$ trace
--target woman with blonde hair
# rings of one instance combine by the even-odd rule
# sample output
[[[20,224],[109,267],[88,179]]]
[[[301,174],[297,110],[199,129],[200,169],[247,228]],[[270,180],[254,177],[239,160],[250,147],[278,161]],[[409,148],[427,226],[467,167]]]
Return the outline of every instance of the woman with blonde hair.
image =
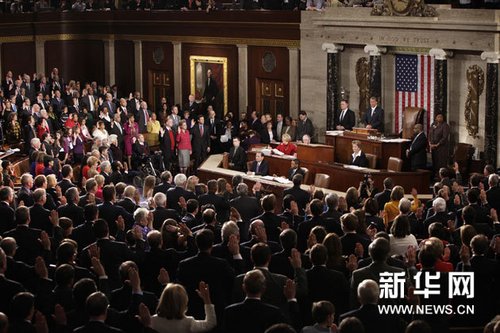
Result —
[[[214,306],[211,301],[209,287],[205,282],[200,281],[198,289],[196,291],[200,298],[203,299],[206,316],[204,320],[197,320],[190,316],[186,316],[188,301],[188,296],[184,287],[180,284],[170,283],[166,286],[161,295],[157,309],[157,313],[151,318],[151,326],[157,333],[187,333],[206,332],[212,329],[216,326],[216,318]]]
[[[399,206],[399,202],[405,195],[403,187],[398,185],[393,188],[391,192],[390,199],[391,200],[384,205],[384,223],[388,231],[390,227],[389,224],[393,222],[395,218],[400,214]],[[414,199],[411,206],[411,211],[416,212],[417,208],[420,206],[420,202],[417,196],[416,190],[412,188],[412,195]]]
[[[291,143],[292,140],[290,135],[286,133],[282,135],[282,143],[279,144],[276,149],[280,151],[286,155],[297,157],[297,147],[295,144]]]
[[[152,175],[148,175],[144,180],[143,186],[142,195],[140,206],[143,207],[148,207],[149,203],[151,200],[153,196],[153,191],[156,184],[156,177]]]

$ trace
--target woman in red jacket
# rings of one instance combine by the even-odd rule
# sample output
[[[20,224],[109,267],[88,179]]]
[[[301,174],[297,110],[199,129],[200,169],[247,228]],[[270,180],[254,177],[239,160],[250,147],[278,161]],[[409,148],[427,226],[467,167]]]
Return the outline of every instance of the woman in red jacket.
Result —
[[[190,133],[187,129],[187,124],[185,120],[181,120],[179,123],[177,138],[176,137],[178,152],[179,164],[180,172],[186,174],[186,171],[189,166],[190,162],[190,156],[192,153],[192,149],[191,142]]]

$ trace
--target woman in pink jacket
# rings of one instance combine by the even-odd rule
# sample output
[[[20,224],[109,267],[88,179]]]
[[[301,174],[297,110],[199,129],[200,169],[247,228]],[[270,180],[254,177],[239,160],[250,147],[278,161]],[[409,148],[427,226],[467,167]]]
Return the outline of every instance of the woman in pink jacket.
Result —
[[[192,153],[192,149],[191,142],[190,133],[187,129],[187,124],[185,120],[181,120],[179,123],[178,132],[176,139],[177,143],[179,164],[180,172],[186,174],[186,171],[190,164],[190,156]]]

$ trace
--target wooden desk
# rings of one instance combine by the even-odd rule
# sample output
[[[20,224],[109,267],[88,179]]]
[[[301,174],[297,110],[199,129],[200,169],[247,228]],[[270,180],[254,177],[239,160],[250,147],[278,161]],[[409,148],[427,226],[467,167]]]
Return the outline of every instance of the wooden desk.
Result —
[[[346,191],[351,186],[358,188],[359,184],[364,178],[365,174],[371,174],[376,186],[379,190],[383,190],[383,180],[387,177],[391,177],[395,184],[403,186],[405,193],[410,193],[414,186],[420,194],[426,194],[430,193],[429,187],[430,175],[430,171],[406,172],[390,172],[386,170],[378,170],[365,168],[361,169],[353,169],[344,167],[344,165],[336,163],[323,163],[303,161],[301,166],[309,170],[309,178],[312,184],[316,173],[324,173],[330,175],[331,179],[330,184],[330,189],[342,192]],[[271,175],[274,174],[282,176],[286,176],[290,167],[290,160],[275,156],[266,156],[265,159],[269,164],[269,171]],[[255,151],[249,151],[247,155],[248,162],[255,159]]]
[[[204,163],[199,167],[197,175],[200,179],[200,181],[205,183],[211,179],[224,178],[231,184],[232,177],[236,175],[241,175],[245,183],[249,186],[250,191],[256,182],[260,182],[262,185],[262,191],[266,193],[272,193],[276,195],[277,199],[277,203],[275,208],[277,213],[281,211],[283,195],[283,190],[290,188],[293,184],[282,184],[277,182],[264,179],[260,176],[250,176],[243,172],[222,168],[223,156],[221,153],[216,155],[210,155]],[[340,196],[345,196],[345,192],[342,192],[328,189],[316,188],[323,190],[325,194],[334,193]],[[308,191],[310,187],[309,185],[302,185],[301,188]],[[283,160],[289,162],[289,160]]]
[[[399,158],[404,161],[403,170],[409,170],[409,162],[406,157],[406,149],[408,149],[411,143],[410,141],[392,142],[370,139],[346,131],[343,135],[333,135],[325,134],[325,144],[334,146],[335,152],[335,161],[347,165],[352,154],[352,141],[357,140],[361,141],[362,149],[363,152],[373,154],[377,156],[377,168],[383,169],[387,169],[388,160],[390,156]]]

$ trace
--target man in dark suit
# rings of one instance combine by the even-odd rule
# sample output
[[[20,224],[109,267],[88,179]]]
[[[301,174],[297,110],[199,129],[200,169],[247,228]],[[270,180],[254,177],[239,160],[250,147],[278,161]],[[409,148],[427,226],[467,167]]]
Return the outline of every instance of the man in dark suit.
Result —
[[[2,216],[2,221],[0,224],[0,235],[16,227],[15,220],[15,212],[11,205],[14,199],[14,193],[11,187],[5,186],[0,189],[0,216]]]
[[[297,229],[298,239],[298,248],[301,252],[305,252],[307,249],[307,241],[310,233],[313,228],[317,226],[325,226],[325,222],[321,216],[324,210],[323,202],[318,199],[313,199],[310,203],[310,209],[312,216],[311,218],[306,220],[299,224]]]
[[[83,267],[90,268],[92,264],[91,259],[95,251],[99,250],[100,254],[100,259],[105,271],[109,278],[109,284],[112,289],[115,289],[121,287],[122,283],[119,273],[119,267],[123,262],[131,260],[140,263],[144,253],[144,242],[136,238],[136,252],[132,252],[125,243],[111,240],[107,221],[99,219],[94,222],[93,230],[97,241],[84,248],[80,255],[80,262]]]
[[[98,206],[99,212],[99,217],[107,222],[110,234],[114,236],[118,232],[117,221],[120,216],[124,219],[126,229],[132,226],[134,222],[133,216],[129,213],[122,207],[115,204],[115,200],[116,192],[114,185],[106,185],[103,189],[103,203]]]
[[[122,329],[115,328],[110,326],[105,323],[107,316],[108,309],[109,303],[107,298],[104,293],[98,292],[94,292],[87,298],[86,303],[86,309],[89,317],[88,321],[85,325],[75,329],[74,332],[77,333],[123,333]]]
[[[79,226],[73,229],[71,234],[71,238],[77,242],[79,252],[89,245],[96,241],[95,236],[93,229],[93,225],[98,216],[98,208],[96,204],[91,203],[84,206],[85,222]]]
[[[192,148],[194,159],[194,171],[204,162],[207,157],[207,155],[210,151],[210,131],[209,127],[205,125],[205,119],[203,115],[198,116],[198,123],[191,128],[192,140]]]
[[[276,202],[276,198],[274,194],[270,194],[263,197],[261,201],[261,205],[264,213],[255,217],[250,221],[261,220],[264,224],[265,228],[267,237],[270,241],[279,242],[279,235],[281,231],[281,222],[283,221],[279,216],[274,213]]]
[[[250,249],[251,249],[253,245],[260,243],[266,244],[270,249],[272,254],[276,253],[281,251],[282,249],[279,243],[273,241],[269,241],[267,237],[266,228],[262,220],[257,219],[251,222],[249,231],[250,233],[250,240],[240,244]]]
[[[78,202],[78,206],[83,207],[84,207],[88,204],[93,203],[97,205],[101,204],[102,200],[101,199],[96,197],[95,194],[97,191],[97,182],[92,178],[91,178],[86,181],[85,188],[86,192],[85,195],[81,196]]]
[[[283,250],[279,252],[272,255],[271,260],[269,265],[269,269],[271,272],[281,274],[286,276],[290,279],[294,279],[295,273],[296,268],[292,264],[290,260],[297,247],[297,234],[294,230],[289,228],[282,231],[280,235],[280,243],[283,249]],[[311,268],[311,264],[308,256],[301,253],[301,267],[305,269]]]
[[[222,242],[213,246],[211,253],[213,256],[224,259],[228,262],[237,275],[245,272],[251,267],[250,250],[240,244],[240,231],[235,221],[229,221],[224,223],[221,230],[222,238]]]
[[[175,156],[176,137],[176,133],[173,129],[173,120],[169,117],[166,122],[165,127],[160,129],[160,147],[163,155],[163,159],[165,170],[170,170],[173,161]]]
[[[473,237],[470,243],[472,250],[472,258],[467,247],[464,243],[459,253],[462,261],[457,264],[456,271],[463,272],[474,272],[474,297],[472,301],[478,311],[476,316],[471,316],[468,320],[473,320],[476,325],[484,325],[491,317],[495,315],[495,309],[492,305],[495,301],[495,294],[494,290],[498,290],[498,281],[500,281],[500,266],[498,262],[490,259],[487,256],[489,245],[488,237],[480,234]]]
[[[342,244],[342,248],[343,254],[348,256],[356,253],[356,248],[357,242],[363,246],[364,252],[363,257],[366,257],[368,252],[368,247],[370,243],[370,240],[356,233],[356,227],[358,223],[358,217],[352,213],[349,213],[342,215],[341,220],[342,230],[344,231],[344,235],[340,239]]]
[[[161,182],[160,184],[154,187],[153,194],[155,194],[159,192],[165,193],[171,188],[175,186],[171,183],[172,179],[172,175],[170,171],[163,171],[160,176]]]
[[[12,299],[16,294],[25,290],[23,286],[19,283],[6,278],[5,275],[7,268],[7,259],[6,255],[0,247],[0,312],[9,313],[11,309],[11,303]]]
[[[293,183],[293,187],[290,188],[283,191],[284,196],[288,194],[292,195],[295,199],[297,203],[299,210],[299,214],[302,216],[306,207],[307,203],[309,203],[311,197],[310,193],[300,188],[303,180],[303,175],[297,174],[292,178]]]
[[[64,195],[68,189],[72,187],[76,187],[76,185],[72,183],[73,173],[73,169],[71,165],[67,164],[63,166],[61,171],[63,179],[58,183],[58,184],[61,189],[61,194]]]
[[[97,98],[94,94],[94,91],[92,87],[91,86],[88,90],[88,94],[82,97],[81,100],[81,108],[85,107],[86,106],[89,112],[94,113],[92,112],[96,112],[96,102]]]
[[[199,251],[197,255],[181,261],[179,264],[177,278],[179,282],[185,287],[189,297],[188,314],[193,316],[198,319],[206,318],[203,303],[196,293],[200,281],[203,281],[209,285],[212,299],[218,319],[217,322],[222,323],[224,308],[231,302],[231,290],[227,287],[233,285],[235,274],[233,270],[226,260],[215,257],[211,255],[214,237],[212,230],[204,229],[196,233],[196,244]]]
[[[31,190],[33,187],[33,177],[30,173],[26,173],[21,176],[21,187],[18,192],[17,195],[17,203],[19,206],[19,203],[23,202],[25,206],[29,207],[33,205],[34,203],[33,197],[33,193]]]
[[[132,149],[132,166],[134,170],[138,170],[137,169],[141,164],[146,163],[147,160],[150,156],[150,150],[147,142],[146,142],[143,134],[139,134],[137,139],[135,143],[133,144]]]
[[[84,213],[84,209],[78,205],[79,200],[78,191],[77,187],[74,187],[67,190],[65,195],[67,202],[67,204],[59,207],[57,210],[59,217],[66,217],[71,219],[73,223],[73,227],[77,227],[85,222],[85,218]]]
[[[243,281],[243,287],[246,297],[244,301],[239,303],[233,304],[227,307],[224,312],[223,332],[235,332],[246,333],[263,332],[272,325],[278,323],[286,323],[287,321],[279,307],[268,304],[261,300],[264,294],[266,283],[266,278],[260,270],[253,270],[245,274]],[[286,288],[287,295],[285,296],[288,300],[295,298],[295,291],[289,292],[289,290],[295,288]]]
[[[191,229],[192,228],[199,225],[200,223],[197,217],[199,209],[199,205],[197,200],[195,199],[189,199],[186,203],[185,211],[185,215],[182,217],[181,222]]]
[[[256,243],[251,248],[251,258],[254,265],[254,269],[261,271],[265,277],[266,281],[266,287],[262,297],[262,301],[280,308],[282,312],[289,322],[298,314],[297,302],[289,302],[286,297],[283,291],[286,285],[288,278],[283,275],[270,272],[268,268],[271,257],[271,251],[268,245],[264,243]],[[295,251],[291,261],[294,266],[295,274],[294,279],[297,286],[297,293],[299,297],[303,297],[307,295],[307,283],[305,271],[301,266],[300,253]],[[235,280],[233,287],[232,302],[234,303],[243,301],[245,296],[242,287],[245,274],[240,274]]]
[[[26,263],[32,266],[35,262],[35,258],[39,256],[45,256],[50,250],[50,241],[47,233],[38,229],[30,228],[30,213],[28,208],[24,206],[21,206],[16,209],[15,217],[16,215],[16,228],[9,231],[3,234],[4,237],[11,237],[16,240],[18,247],[16,252],[15,259]]]
[[[139,272],[139,268],[135,262],[131,261],[124,261],[119,267],[119,272],[122,282],[122,286],[112,291],[110,297],[109,301],[111,307],[119,311],[124,311],[128,309],[132,300],[132,289],[131,278],[131,274],[137,274],[133,271]],[[156,311],[158,300],[156,296],[152,293],[148,291],[142,290],[142,301],[148,308],[152,312]]]
[[[379,288],[375,280],[368,278],[361,282],[356,292],[361,305],[361,307],[346,313],[340,314],[339,322],[349,317],[354,317],[360,320],[365,328],[365,332],[369,333],[386,332],[404,332],[406,324],[403,320],[396,316],[383,314],[380,313],[377,305],[379,300]]]
[[[500,195],[499,176],[495,174],[491,174],[488,178],[489,188],[486,192],[488,204],[489,204],[490,208],[494,208],[498,212],[500,212]]]
[[[374,198],[377,202],[378,206],[378,209],[381,210],[383,209],[386,203],[390,201],[390,197],[394,184],[392,178],[388,177],[386,178],[385,178],[383,182],[384,190],[381,192],[376,194]]]
[[[325,222],[325,228],[328,233],[336,233],[339,237],[344,234],[341,227],[340,222],[340,218],[342,215],[338,210],[339,196],[335,193],[331,193],[326,196],[325,201],[326,207],[327,205],[327,209],[321,216]]]
[[[207,73],[207,79],[204,91],[203,96],[204,101],[209,105],[215,106],[216,100],[216,98],[218,94],[218,88],[216,80],[212,77],[212,70],[208,68]]]
[[[300,167],[300,163],[299,159],[295,159],[291,161],[291,165],[289,170],[288,171],[287,179],[292,180],[293,178],[296,174],[301,174],[304,178],[305,176],[305,170]]]
[[[173,219],[178,222],[181,222],[181,217],[178,212],[174,209],[170,209],[166,208],[167,202],[167,198],[165,194],[161,192],[155,194],[153,199],[155,203],[156,208],[153,212],[153,228],[156,230],[160,230],[165,220],[169,219]]]
[[[42,188],[38,188],[33,193],[34,205],[30,209],[30,226],[33,228],[40,229],[46,231],[51,236],[53,232],[53,226],[52,221],[51,212],[43,207],[46,202],[46,191]]]
[[[123,207],[128,213],[133,214],[137,208],[139,208],[134,199],[134,197],[136,193],[136,189],[134,186],[130,185],[125,188],[125,189],[123,193],[123,199],[115,203],[119,206]]]
[[[61,115],[62,113],[62,109],[64,108],[65,104],[64,100],[61,97],[61,93],[60,91],[56,91],[54,94],[54,98],[52,98],[51,103],[52,106],[55,114],[57,115]]]
[[[166,194],[167,198],[167,207],[171,209],[175,209],[177,212],[182,213],[182,208],[179,204],[179,200],[182,196],[186,202],[190,199],[197,199],[194,193],[184,189],[187,179],[184,174],[178,173],[174,179],[175,187],[169,189]]]
[[[127,103],[127,106],[128,114],[134,114],[135,118],[138,119],[138,115],[139,111],[141,108],[141,101],[142,101],[140,92],[136,91],[133,96],[132,98],[132,93],[130,94],[129,99]]]
[[[236,193],[238,196],[230,201],[230,206],[234,208],[239,214],[241,218],[241,222],[238,224],[240,231],[240,236],[242,240],[248,240],[248,235],[250,220],[262,212],[261,206],[258,201],[256,197],[249,196],[247,184],[243,183],[239,183],[236,188]]]
[[[306,271],[309,301],[314,302],[325,300],[330,301],[335,307],[336,312],[342,313],[348,309],[349,285],[347,280],[343,273],[333,270],[327,268],[326,265],[328,254],[326,247],[321,244],[315,244],[310,251],[310,257],[313,267]]]
[[[391,266],[386,262],[390,252],[390,243],[385,238],[379,237],[372,242],[369,247],[369,254],[373,261],[369,266],[353,271],[351,279],[351,306],[354,307],[359,305],[359,301],[357,297],[357,292],[359,284],[366,279],[370,279],[378,283],[380,279],[380,274],[386,272],[392,272],[396,273],[405,272],[403,269]]]
[[[312,140],[314,137],[314,127],[311,120],[307,117],[307,113],[304,111],[300,111],[299,114],[299,120],[297,124],[297,137],[298,141],[302,141],[303,135],[308,135]]]
[[[255,161],[252,162],[250,168],[248,172],[255,175],[266,176],[267,176],[269,172],[269,168],[268,163],[264,158],[264,156],[262,152],[256,152],[255,157]]]
[[[355,165],[361,167],[368,167],[368,161],[365,154],[361,149],[361,142],[358,140],[353,140],[352,143],[352,147],[353,153],[350,159],[350,165]]]
[[[207,182],[208,193],[199,196],[198,200],[200,207],[205,205],[210,204],[214,206],[218,216],[217,218],[219,222],[224,222],[228,220],[230,207],[229,202],[223,197],[216,194],[217,190],[217,180],[213,179]]]
[[[335,122],[337,131],[338,130],[352,130],[355,125],[355,113],[351,110],[349,109],[349,105],[347,100],[341,100],[340,105],[340,110],[338,110],[335,116]]]
[[[241,142],[239,137],[234,137],[233,140],[233,145],[230,149],[228,159],[229,157],[229,166],[232,170],[241,171],[246,171],[246,167],[247,158],[246,154],[243,148],[240,146]]]
[[[195,100],[195,96],[191,94],[188,97],[188,102],[184,105],[184,109],[182,110],[188,110],[193,117],[197,117],[198,115],[199,110],[199,106],[197,102]]]
[[[422,124],[416,124],[414,127],[414,137],[411,144],[409,149],[407,149],[406,153],[407,157],[411,159],[411,169],[414,171],[418,169],[422,169],[426,167],[427,163],[427,151],[428,141],[426,136],[424,132],[423,133],[423,128]]]
[[[384,111],[378,104],[378,98],[372,96],[370,99],[370,107],[367,109],[363,119],[367,129],[377,129],[380,133],[384,133]]]

